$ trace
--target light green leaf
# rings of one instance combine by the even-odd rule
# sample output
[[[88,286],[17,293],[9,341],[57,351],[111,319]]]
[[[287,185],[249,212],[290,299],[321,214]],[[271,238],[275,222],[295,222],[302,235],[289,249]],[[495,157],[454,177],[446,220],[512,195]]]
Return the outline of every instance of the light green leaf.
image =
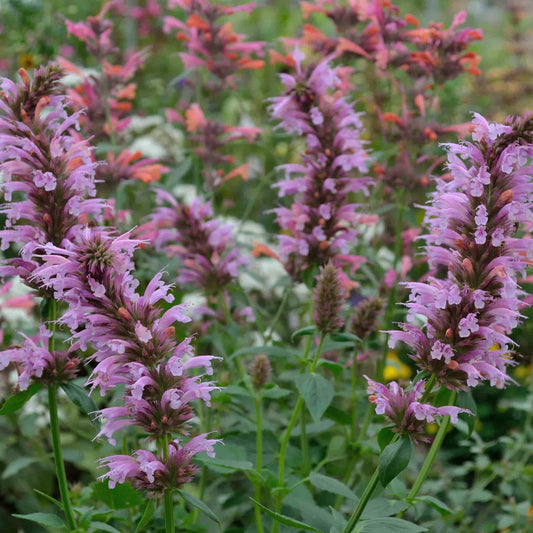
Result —
[[[301,328],[293,333],[291,336],[291,342],[293,342],[298,338],[302,336],[306,336],[313,335],[317,332],[316,326],[315,325],[312,325]]]
[[[431,506],[439,512],[442,516],[449,514],[453,512],[445,503],[438,499],[432,496],[420,496],[412,501],[418,502],[417,501],[423,502]]]
[[[101,531],[105,531],[109,533],[122,533],[121,531],[114,527],[110,525],[103,522],[97,521],[90,523],[91,530],[92,528],[96,532]]]
[[[358,500],[358,497],[347,485],[336,479],[314,472],[309,475],[309,480],[312,485],[321,490],[335,494],[354,500]]]
[[[406,468],[409,463],[412,451],[412,445],[410,439],[406,436],[397,441],[389,444],[388,444],[381,454],[379,461],[379,480],[383,487],[386,487],[390,481],[396,477]]]
[[[378,498],[369,501],[361,516],[361,519],[368,519],[381,518],[394,515],[405,510],[409,507],[409,504],[402,501],[382,498]]]
[[[335,393],[333,384],[322,376],[314,373],[299,375],[296,379],[296,385],[314,421],[319,422],[328,406],[330,405]]]
[[[357,533],[416,533],[428,531],[427,529],[407,521],[395,518],[378,518],[362,522],[356,530]]]
[[[59,529],[66,529],[66,526],[64,522],[61,518],[54,514],[48,513],[37,512],[24,515],[20,514],[14,514],[11,516],[18,518],[30,521],[35,522],[44,526],[51,527]]]
[[[261,508],[261,510],[278,522],[289,527],[297,529],[302,529],[319,533],[321,533],[319,530],[300,521],[275,512],[269,509],[258,502],[252,498],[250,499]]]

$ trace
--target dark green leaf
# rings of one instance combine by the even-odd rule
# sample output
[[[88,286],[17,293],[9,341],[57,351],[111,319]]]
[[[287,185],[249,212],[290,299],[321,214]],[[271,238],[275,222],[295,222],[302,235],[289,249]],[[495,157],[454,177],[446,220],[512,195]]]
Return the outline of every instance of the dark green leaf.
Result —
[[[333,373],[336,378],[344,371],[344,367],[342,364],[331,361],[325,359],[321,359],[319,362],[318,366],[324,367]]]
[[[332,405],[330,405],[326,410],[324,416],[340,424],[345,425],[350,425],[352,422],[351,414]]]
[[[383,451],[380,457],[379,464],[379,480],[383,487],[386,487],[390,481],[396,477],[406,468],[409,463],[412,451],[412,445],[410,439],[406,436],[397,441],[390,443]]]
[[[416,533],[428,531],[427,529],[407,521],[395,518],[379,518],[361,522],[360,527],[356,529],[357,533]]]
[[[278,522],[289,527],[297,529],[302,529],[310,531],[314,531],[318,533],[322,533],[319,530],[300,521],[272,511],[255,500],[251,498],[252,501],[257,505],[268,515]]]
[[[83,413],[90,417],[92,423],[94,418],[90,414],[95,412],[97,408],[94,402],[85,389],[71,381],[60,384],[60,386],[73,403],[79,407]]]
[[[149,524],[155,512],[156,508],[155,503],[153,499],[149,499],[145,507],[141,517],[134,533],[141,533],[144,528]]]
[[[313,335],[317,332],[316,326],[312,325],[310,325],[302,328],[294,332],[291,336],[291,342],[293,342],[298,338],[302,336],[306,336]]]
[[[226,473],[230,473],[238,471],[242,471],[253,470],[254,466],[250,461],[242,460],[234,460],[228,459],[212,458],[205,456],[197,456],[196,459],[207,467],[217,472]]]
[[[64,522],[61,518],[54,514],[48,513],[37,512],[24,515],[20,514],[14,514],[11,516],[18,518],[34,522],[44,526],[56,528],[61,529],[66,529],[66,526]]]
[[[178,490],[178,492],[189,505],[200,510],[208,517],[213,521],[217,523],[220,530],[221,523],[219,519],[213,511],[202,501],[188,493],[183,490]]]
[[[309,480],[312,485],[321,490],[335,494],[354,500],[358,500],[358,499],[354,492],[347,486],[339,480],[317,473],[312,472],[309,476]]]
[[[126,483],[119,484],[113,489],[109,488],[107,482],[96,482],[91,485],[93,498],[105,504],[112,509],[122,509],[136,506],[143,503],[143,498],[140,493],[135,490],[130,484]]]
[[[42,385],[38,383],[30,385],[27,389],[16,394],[8,398],[4,403],[0,409],[0,415],[6,415],[14,412],[22,408],[29,399],[34,395],[41,389]]]
[[[328,406],[330,405],[335,393],[333,384],[323,377],[314,373],[299,375],[296,379],[296,385],[308,408],[314,421],[319,422]]]
[[[418,502],[417,501],[423,502],[429,505],[438,511],[442,516],[452,513],[452,509],[449,508],[445,503],[438,499],[434,497],[430,496],[420,496],[412,501]]]
[[[394,426],[389,426],[391,427],[386,427],[381,429],[378,434],[377,436],[378,444],[380,448],[382,452],[386,446],[391,442],[395,435],[391,428]]]

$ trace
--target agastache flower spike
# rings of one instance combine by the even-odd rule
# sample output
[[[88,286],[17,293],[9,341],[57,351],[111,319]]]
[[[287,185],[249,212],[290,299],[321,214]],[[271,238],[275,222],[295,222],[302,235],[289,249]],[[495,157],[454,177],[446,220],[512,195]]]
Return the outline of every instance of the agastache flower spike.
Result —
[[[20,71],[22,82],[17,83],[2,78],[2,96],[0,100],[0,107],[3,113],[0,117],[0,166],[5,182],[2,186],[5,202],[0,209],[6,216],[5,229],[0,231],[1,249],[6,250],[12,242],[22,245],[21,258],[8,261],[0,269],[0,275],[19,275],[26,280],[39,261],[31,256],[46,243],[60,245],[75,239],[81,228],[80,217],[101,216],[102,200],[88,198],[95,195],[94,165],[90,146],[85,140],[74,140],[70,132],[73,127],[78,127],[79,112],[69,116],[65,110],[66,98],[59,94],[58,81],[61,70],[52,64],[36,70],[32,81],[24,70]]]
[[[510,379],[506,373],[506,367],[513,364],[511,353],[513,343],[508,336],[521,320],[520,310],[524,305],[520,300],[521,292],[517,280],[533,255],[533,240],[517,236],[520,225],[533,223],[531,196],[533,192],[531,157],[533,153],[533,123],[529,117],[508,120],[505,124],[490,123],[475,113],[472,142],[448,145],[448,167],[452,179],[440,179],[430,204],[426,209],[426,223],[430,231],[425,237],[429,264],[434,275],[424,283],[407,283],[410,290],[408,324],[401,324],[402,330],[391,332],[390,345],[402,340],[414,350],[411,356],[422,370],[435,374],[439,382],[451,389],[463,390],[487,380],[494,386],[502,388]],[[425,327],[416,326],[416,315],[425,317]]]
[[[234,76],[240,70],[264,68],[264,61],[253,56],[263,57],[264,42],[245,41],[245,36],[234,32],[230,23],[222,23],[219,19],[239,11],[245,11],[249,13],[255,8],[255,2],[239,6],[228,6],[206,0],[168,0],[169,8],[178,7],[184,11],[187,17],[185,22],[174,17],[168,16],[164,18],[164,30],[167,34],[177,29],[176,37],[187,44],[188,52],[179,53],[186,70],[203,66],[216,77],[217,82],[211,87],[216,90],[229,86],[234,86]]]
[[[470,411],[452,406],[435,407],[419,401],[422,397],[425,385],[424,381],[418,381],[409,392],[403,389],[394,381],[385,386],[372,380],[365,376],[368,382],[369,402],[376,404],[376,413],[387,417],[395,425],[393,431],[402,435],[409,435],[414,442],[429,442],[430,438],[423,433],[425,424],[433,422],[437,416],[450,416],[451,423],[457,423],[459,413],[473,414]]]
[[[368,156],[360,137],[362,126],[359,116],[338,90],[339,78],[339,68],[332,68],[326,60],[318,65],[302,66],[303,56],[298,49],[293,53],[294,73],[280,75],[285,88],[283,96],[272,98],[269,110],[273,118],[279,121],[279,127],[290,133],[295,133],[306,138],[307,148],[300,164],[288,164],[283,166],[286,178],[275,185],[280,197],[289,196],[294,197],[290,208],[282,207],[275,209],[278,221],[284,232],[279,238],[281,258],[291,276],[298,278],[303,270],[312,265],[324,265],[332,258],[338,263],[347,263],[355,268],[364,259],[348,254],[356,238],[356,226],[361,216],[356,211],[357,206],[349,201],[349,194],[356,192],[366,192],[372,180],[367,177],[355,177],[355,173],[363,173],[367,171]]]
[[[157,249],[164,249],[170,255],[176,255],[181,261],[177,279],[178,283],[189,283],[203,289],[209,294],[216,294],[237,277],[239,268],[247,263],[247,259],[240,254],[238,248],[230,246],[233,240],[231,225],[221,223],[213,217],[213,211],[210,203],[204,203],[197,198],[189,205],[178,201],[166,191],[158,190],[157,194],[160,201],[170,205],[160,207],[152,214],[147,235],[154,243]]]
[[[191,401],[200,399],[209,405],[210,392],[215,388],[213,384],[202,380],[202,375],[189,376],[189,370],[202,367],[210,376],[212,356],[195,356],[190,337],[177,342],[173,323],[190,321],[181,305],[171,306],[165,310],[157,304],[162,300],[170,304],[174,298],[169,292],[170,287],[161,281],[162,273],[157,274],[148,284],[143,294],[136,292],[137,283],[131,274],[133,250],[141,243],[126,235],[116,236],[101,230],[87,228],[76,244],[67,249],[50,246],[46,247],[47,254],[42,257],[44,265],[33,274],[46,286],[53,288],[57,296],[69,304],[69,309],[60,320],[71,328],[74,345],[84,350],[90,345],[94,352],[91,358],[97,362],[88,382],[93,388],[99,388],[102,394],[118,384],[125,385],[125,393],[120,406],[105,407],[97,415],[105,422],[98,436],[105,436],[114,444],[114,433],[125,427],[135,425],[141,427],[150,439],[154,439],[175,433],[188,434],[188,422],[194,415]],[[77,328],[83,323],[84,329]]]

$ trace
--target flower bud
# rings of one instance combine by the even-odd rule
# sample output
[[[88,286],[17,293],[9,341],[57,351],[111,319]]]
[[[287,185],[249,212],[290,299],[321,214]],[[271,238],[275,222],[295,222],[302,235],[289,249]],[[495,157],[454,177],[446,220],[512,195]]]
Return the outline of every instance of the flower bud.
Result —
[[[251,377],[253,386],[257,391],[261,390],[270,380],[272,368],[268,358],[265,354],[258,354],[254,359],[249,369],[249,373]]]
[[[356,306],[350,321],[350,331],[361,339],[364,339],[379,328],[380,315],[383,309],[383,301],[379,298],[375,297],[371,297],[364,300]]]
[[[340,328],[344,322],[341,312],[344,301],[344,298],[337,270],[331,261],[326,266],[322,267],[318,282],[313,295],[314,306],[315,308],[313,318],[317,328],[322,334],[332,333]]]

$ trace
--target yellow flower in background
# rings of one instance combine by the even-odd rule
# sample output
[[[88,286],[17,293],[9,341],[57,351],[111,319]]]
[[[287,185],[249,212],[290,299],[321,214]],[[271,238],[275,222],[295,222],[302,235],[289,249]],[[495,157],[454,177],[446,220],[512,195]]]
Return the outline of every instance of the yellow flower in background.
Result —
[[[385,381],[391,381],[401,379],[409,379],[412,374],[411,368],[407,365],[402,362],[399,358],[397,352],[389,351],[386,355],[386,365],[384,369],[383,376]]]
[[[533,371],[533,364],[529,364],[531,365],[521,365],[515,368],[514,371],[514,375],[517,379],[521,380],[525,380],[526,379],[530,376]]]
[[[21,68],[28,69],[35,68],[36,64],[35,57],[31,54],[27,53],[25,54],[21,54],[18,58],[19,65]]]

